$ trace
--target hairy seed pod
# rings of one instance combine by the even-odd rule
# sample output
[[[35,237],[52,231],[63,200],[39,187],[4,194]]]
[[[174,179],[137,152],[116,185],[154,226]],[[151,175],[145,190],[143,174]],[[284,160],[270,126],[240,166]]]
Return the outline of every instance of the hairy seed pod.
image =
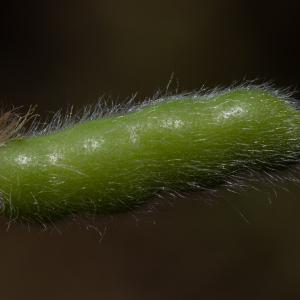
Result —
[[[209,188],[221,183],[228,177],[244,169],[259,170],[280,168],[298,160],[300,144],[300,113],[291,102],[264,89],[256,88],[237,88],[231,91],[223,92],[205,97],[201,96],[171,97],[145,105],[131,112],[76,124],[71,127],[45,135],[10,140],[0,148],[0,193],[3,213],[12,218],[29,221],[44,221],[56,219],[69,214],[86,213],[112,213],[134,208],[154,195],[171,191],[179,192],[197,188]]]

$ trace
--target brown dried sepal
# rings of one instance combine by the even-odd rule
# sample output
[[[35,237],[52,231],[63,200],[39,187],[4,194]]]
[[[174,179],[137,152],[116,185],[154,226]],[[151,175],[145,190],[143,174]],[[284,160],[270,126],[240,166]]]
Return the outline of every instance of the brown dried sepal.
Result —
[[[25,124],[35,116],[33,113],[35,108],[34,107],[30,107],[27,112],[23,115],[19,115],[16,111],[15,109],[6,112],[0,115],[0,146],[4,144],[9,140],[13,138],[18,138],[22,137],[22,128],[23,130]]]

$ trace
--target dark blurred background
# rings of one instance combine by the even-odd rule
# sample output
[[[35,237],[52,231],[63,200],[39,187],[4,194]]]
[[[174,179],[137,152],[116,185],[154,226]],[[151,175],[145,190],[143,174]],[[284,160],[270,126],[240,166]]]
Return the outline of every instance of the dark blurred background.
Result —
[[[300,38],[299,1],[247,1],[227,0],[119,1],[113,0],[63,1],[2,1],[0,14],[0,98],[3,105],[26,106],[37,103],[40,115],[74,104],[78,106],[94,102],[104,94],[119,102],[137,93],[137,100],[152,96],[158,89],[165,89],[172,73],[175,77],[170,89],[193,90],[205,86],[227,85],[236,80],[250,79],[273,80],[278,86],[299,88],[300,78]],[[149,214],[146,207],[140,211],[103,219],[70,221],[66,220],[52,226],[45,232],[38,226],[25,227],[17,224],[6,230],[6,219],[1,218],[0,241],[1,246],[0,299],[13,299],[131,299],[300,299],[300,217],[300,186],[285,183],[278,186],[258,182],[253,188],[235,195],[221,187],[214,196],[199,193],[185,199],[172,199],[158,205]]]

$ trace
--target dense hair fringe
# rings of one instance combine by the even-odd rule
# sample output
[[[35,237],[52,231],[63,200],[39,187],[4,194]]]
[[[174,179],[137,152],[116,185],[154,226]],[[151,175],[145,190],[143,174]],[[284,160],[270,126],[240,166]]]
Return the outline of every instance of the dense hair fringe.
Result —
[[[46,120],[42,120],[35,112],[35,107],[31,106],[24,115],[18,113],[19,109],[12,109],[0,114],[0,147],[11,139],[35,136],[48,135],[74,126],[74,125],[83,123],[94,120],[126,114],[141,110],[146,107],[162,102],[184,99],[188,98],[203,101],[216,97],[235,90],[242,90],[259,89],[264,91],[289,102],[299,110],[299,103],[293,97],[296,92],[294,88],[279,88],[272,82],[259,83],[255,80],[251,81],[235,82],[228,87],[220,86],[210,89],[203,86],[200,89],[188,92],[175,93],[169,92],[169,83],[166,90],[162,91],[157,91],[153,96],[142,101],[138,101],[135,95],[123,102],[119,103],[115,103],[102,97],[94,104],[87,105],[77,112],[71,107],[65,111],[60,110],[49,116]]]

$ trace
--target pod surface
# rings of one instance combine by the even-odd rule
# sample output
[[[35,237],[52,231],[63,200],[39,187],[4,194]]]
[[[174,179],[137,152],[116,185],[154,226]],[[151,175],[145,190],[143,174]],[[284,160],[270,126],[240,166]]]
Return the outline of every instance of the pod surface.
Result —
[[[46,221],[77,213],[110,213],[133,208],[155,195],[160,193],[193,189],[203,186],[207,188],[223,182],[227,176],[245,168],[259,169],[279,167],[298,160],[300,133],[300,113],[292,104],[264,90],[256,89],[238,89],[207,98],[191,97],[172,98],[153,103],[134,112],[104,118],[75,125],[72,127],[43,136],[34,136],[8,142],[0,148],[0,190],[3,213],[12,218],[34,221]]]

